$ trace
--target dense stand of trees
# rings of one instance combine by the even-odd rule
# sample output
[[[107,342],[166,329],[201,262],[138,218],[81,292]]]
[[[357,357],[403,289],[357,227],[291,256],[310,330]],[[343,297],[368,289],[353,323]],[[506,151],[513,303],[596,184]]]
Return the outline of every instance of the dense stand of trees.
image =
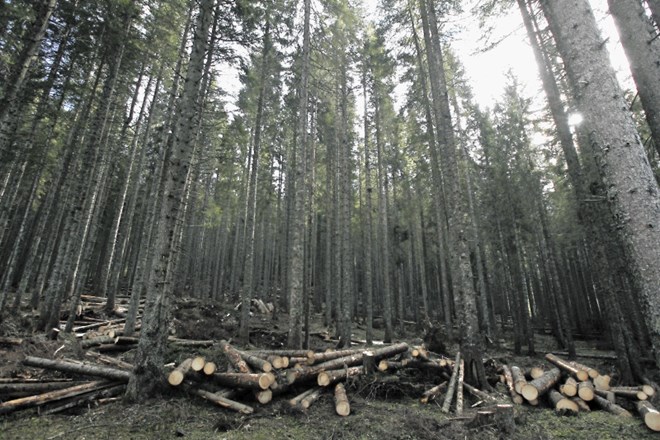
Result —
[[[462,2],[417,0],[381,0],[382,20],[374,24],[350,0],[303,1],[130,0],[114,1],[44,0],[32,2],[3,2],[0,19],[0,320],[25,306],[35,310],[35,329],[51,333],[66,310],[70,332],[81,293],[107,297],[107,312],[114,310],[118,294],[131,296],[127,332],[134,332],[138,300],[146,299],[130,396],[136,399],[158,385],[173,298],[187,296],[230,305],[241,302],[240,339],[250,341],[249,306],[252,297],[264,299],[289,316],[288,343],[293,348],[308,344],[309,316],[320,315],[344,345],[350,345],[352,326],[364,321],[369,343],[380,324],[386,341],[405,336],[405,323],[416,322],[418,333],[437,325],[460,340],[471,382],[485,386],[481,351],[511,329],[515,352],[535,352],[534,331],[549,329],[560,346],[575,354],[574,337],[604,334],[617,352],[624,381],[644,375],[639,359],[650,356],[660,366],[660,223],[658,109],[659,46],[656,1],[609,1],[630,64],[636,90],[625,92],[617,82],[588,0],[492,0],[480,6],[481,20],[516,6],[537,62],[548,112],[536,115],[513,73],[498,103],[491,110],[477,105],[445,24]],[[241,92],[229,113],[224,90],[230,65],[240,68]],[[582,113],[585,122],[574,128],[568,125],[568,111]]]

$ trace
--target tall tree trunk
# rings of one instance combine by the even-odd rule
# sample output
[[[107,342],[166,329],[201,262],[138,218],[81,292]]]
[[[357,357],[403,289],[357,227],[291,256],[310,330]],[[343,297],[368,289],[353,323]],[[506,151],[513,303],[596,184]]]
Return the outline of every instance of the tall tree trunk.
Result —
[[[259,157],[263,122],[264,104],[271,46],[270,37],[270,23],[267,17],[263,38],[263,49],[262,47],[257,110],[254,125],[254,130],[251,167],[248,188],[248,196],[246,202],[246,233],[244,273],[243,284],[241,292],[241,300],[242,306],[240,320],[239,338],[245,343],[249,343],[249,311],[254,289],[254,261],[257,201],[257,188],[259,168]]]
[[[446,208],[443,178],[441,170],[435,131],[437,128],[434,123],[427,83],[427,75],[424,67],[422,50],[417,33],[413,11],[410,7],[408,11],[411,23],[412,33],[420,79],[421,90],[425,113],[426,128],[431,156],[431,175],[433,183],[432,193],[433,197],[433,204],[436,216],[436,227],[438,239],[438,261],[441,292],[444,306],[443,313],[444,323],[447,331],[452,328],[453,322],[449,282],[449,277],[447,271],[446,259],[447,255],[445,242],[446,230],[446,217],[444,207]],[[427,24],[424,28],[424,38],[426,42],[430,37]],[[425,15],[422,20],[426,20]]]
[[[307,145],[308,105],[308,87],[310,72],[310,56],[311,52],[310,37],[310,24],[311,0],[304,0],[303,44],[302,51],[301,72],[298,95],[299,99],[296,153],[297,157],[294,170],[291,176],[295,181],[295,192],[293,196],[293,213],[290,225],[291,256],[288,271],[288,287],[289,323],[287,345],[291,348],[298,349],[302,347],[303,301],[304,292],[303,285],[304,255],[305,203],[305,167],[304,160]]]
[[[182,95],[182,101],[176,117],[177,130],[172,149],[166,154],[164,167],[163,196],[159,222],[154,246],[156,259],[149,280],[144,315],[138,348],[134,363],[136,367],[127,387],[127,398],[134,400],[143,399],[162,383],[162,369],[169,320],[173,275],[172,270],[178,244],[176,240],[178,227],[184,202],[182,198],[186,191],[191,160],[193,156],[196,122],[195,115],[199,107],[200,86],[202,81],[205,57],[208,47],[208,35],[213,16],[215,0],[201,0],[189,63]]]
[[[609,9],[615,21],[622,44],[625,51],[648,124],[651,131],[656,150],[660,156],[660,90],[658,86],[660,82],[660,40],[657,35],[658,31],[650,21],[640,0],[608,0]]]
[[[25,85],[27,74],[38,53],[39,48],[46,31],[50,17],[58,0],[40,0],[34,4],[36,14],[35,19],[27,34],[27,41],[18,56],[17,60],[12,69],[3,88],[2,97],[0,101],[0,159],[4,165],[0,169],[0,176],[4,178],[6,164],[14,158],[7,158],[10,135],[20,116],[18,110],[18,98]],[[0,193],[5,189],[0,188]]]
[[[641,296],[645,317],[655,352],[656,364],[660,365],[660,284],[660,235],[657,231],[660,226],[660,192],[621,90],[609,61],[607,51],[598,30],[596,20],[587,0],[543,0],[548,20],[553,22],[556,41],[571,81],[576,87],[578,105],[584,116],[586,125],[589,129],[589,137],[606,190],[614,222],[621,234],[631,274]]]
[[[391,250],[389,233],[388,206],[388,197],[389,187],[386,168],[381,130],[382,130],[379,104],[380,96],[374,96],[377,161],[378,172],[377,172],[379,195],[378,201],[379,213],[379,235],[381,259],[381,264],[379,275],[382,280],[383,314],[385,327],[384,342],[388,343],[392,341],[393,333],[393,328],[392,317],[393,313],[391,275],[392,270],[391,257]]]
[[[364,183],[365,188],[364,195],[366,199],[366,238],[364,262],[365,269],[364,280],[366,319],[366,340],[368,345],[372,345],[373,339],[373,258],[372,252],[373,240],[373,211],[371,171],[370,148],[370,133],[368,113],[366,110],[368,106],[367,81],[367,70],[365,66],[362,79],[365,112],[364,113]]]
[[[474,287],[467,235],[468,231],[467,220],[469,216],[467,205],[463,197],[465,176],[456,149],[446,81],[444,77],[444,66],[434,7],[427,7],[426,0],[420,0],[420,13],[423,19],[423,26],[429,28],[430,32],[424,31],[429,67],[433,106],[438,132],[442,134],[440,141],[444,180],[448,184],[447,196],[451,270],[455,297],[459,302],[459,307],[462,337],[461,350],[464,355],[468,379],[484,387],[489,388],[483,367],[481,342],[478,337],[477,296]]]
[[[630,347],[621,344],[624,340],[624,329],[627,324],[621,320],[621,315],[616,304],[616,282],[613,277],[616,271],[612,266],[622,259],[607,259],[602,237],[608,237],[607,242],[612,242],[606,221],[607,211],[604,202],[592,202],[590,198],[600,198],[600,194],[588,194],[584,164],[588,168],[591,161],[586,159],[585,164],[580,163],[568,122],[568,116],[564,109],[558,84],[555,78],[547,49],[539,32],[540,27],[530,3],[523,0],[518,0],[518,4],[537,63],[548,103],[555,125],[578,206],[578,219],[583,226],[594,257],[593,262],[596,274],[590,285],[595,285],[597,292],[605,297],[608,327],[611,333],[619,364],[625,380],[632,380],[632,369],[627,351]],[[590,188],[596,188],[601,185],[589,185]]]

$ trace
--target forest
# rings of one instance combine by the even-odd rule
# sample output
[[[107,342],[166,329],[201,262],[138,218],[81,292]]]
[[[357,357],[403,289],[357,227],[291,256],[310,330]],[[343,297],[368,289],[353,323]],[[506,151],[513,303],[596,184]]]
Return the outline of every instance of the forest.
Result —
[[[167,0],[5,0],[0,3],[0,415],[0,437],[71,438],[206,438],[222,431],[224,438],[270,438],[272,432],[297,438],[585,438],[649,438],[660,429],[660,414],[653,406],[660,370],[660,8],[659,0]],[[539,90],[527,89],[512,69],[494,105],[483,105],[476,97],[457,37],[459,25],[478,32],[483,53],[500,44],[492,29],[511,12],[534,57]],[[351,403],[356,412],[342,421],[320,403],[300,411],[300,403],[333,398],[303,383],[318,374],[332,383],[337,414]],[[612,44],[624,49],[629,81],[621,81],[610,57]],[[593,4],[604,7],[619,41],[605,37]],[[263,388],[263,379],[285,355],[301,364],[283,368]],[[566,403],[575,380],[575,391],[592,395],[593,402]],[[266,391],[287,405],[258,407]],[[445,401],[442,409],[418,403],[423,391],[427,400]],[[125,427],[107,412],[131,413]],[[194,370],[209,374],[216,386],[207,385]],[[571,432],[552,431],[560,424]]]

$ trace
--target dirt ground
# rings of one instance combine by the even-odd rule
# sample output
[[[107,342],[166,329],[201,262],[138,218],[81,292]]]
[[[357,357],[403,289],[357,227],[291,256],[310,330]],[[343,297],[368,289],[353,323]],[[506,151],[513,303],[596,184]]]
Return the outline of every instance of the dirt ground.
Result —
[[[471,422],[476,409],[469,408],[478,401],[466,395],[466,410],[461,417],[440,412],[441,401],[423,405],[418,400],[422,392],[440,381],[431,374],[415,370],[404,370],[396,374],[378,375],[374,378],[349,380],[346,385],[352,412],[347,418],[336,415],[331,394],[326,394],[305,412],[292,410],[287,401],[294,393],[305,389],[299,388],[262,406],[248,397],[239,399],[255,408],[254,414],[242,415],[228,411],[178,389],[172,389],[141,404],[129,404],[122,401],[73,409],[57,415],[39,416],[34,408],[0,416],[0,440],[11,439],[168,439],[172,438],[244,440],[275,439],[315,440],[326,439],[518,439],[522,440],[579,439],[645,439],[658,438],[657,434],[646,428],[639,417],[627,419],[598,410],[569,417],[561,416],[546,407],[515,406],[515,432],[507,433],[492,425],[475,427]],[[0,324],[0,336],[22,336],[25,341],[19,346],[0,346],[0,377],[14,377],[29,373],[35,376],[59,377],[59,373],[24,368],[19,362],[26,355],[50,357],[59,349],[58,355],[76,356],[76,347],[68,347],[66,342],[49,340],[29,332],[30,317],[25,312]],[[196,301],[179,301],[176,307],[173,331],[177,337],[193,339],[230,339],[236,332],[238,311]],[[254,314],[251,342],[255,347],[278,348],[284,343],[285,316],[273,323],[268,316]],[[543,365],[543,352],[555,348],[553,340],[546,335],[537,335],[536,341],[539,354],[535,357],[513,357],[510,348],[501,339],[496,348],[490,348],[487,357],[522,366]],[[172,348],[166,361],[178,362],[194,353],[218,360],[223,356],[214,348],[199,350]],[[319,318],[312,323],[312,349],[324,349],[333,345],[319,336],[325,332]],[[616,373],[613,365],[588,359],[580,360],[608,373]],[[579,341],[578,353],[597,353],[595,341]],[[406,341],[418,342],[416,331],[410,327]],[[354,337],[362,339],[364,330],[357,326]],[[121,357],[130,361],[132,353],[128,352]],[[455,347],[449,344],[449,352],[454,353]]]

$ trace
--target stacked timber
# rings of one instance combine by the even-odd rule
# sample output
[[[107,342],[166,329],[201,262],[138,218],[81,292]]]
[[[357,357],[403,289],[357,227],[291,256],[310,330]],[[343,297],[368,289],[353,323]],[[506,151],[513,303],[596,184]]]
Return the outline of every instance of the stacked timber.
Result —
[[[635,408],[649,428],[655,431],[660,431],[660,414],[647,400],[655,394],[655,389],[649,384],[634,386],[610,386],[610,376],[601,374],[595,369],[581,363],[564,359],[549,352],[544,358],[555,368],[539,368],[543,373],[536,372],[533,378],[531,369],[525,374],[524,370],[514,365],[502,365],[499,370],[507,387],[511,401],[517,405],[525,403],[534,406],[538,406],[542,399],[546,400],[548,405],[561,415],[570,415],[600,409],[622,417],[632,417],[632,413],[625,407]]]
[[[465,381],[469,368],[459,351],[454,359],[443,358],[430,352],[423,347],[412,347],[403,342],[384,346],[317,352],[309,350],[242,350],[225,341],[194,341],[171,338],[170,343],[186,347],[201,347],[214,346],[217,350],[204,352],[207,356],[192,353],[177,364],[170,364],[166,376],[168,386],[185,390],[187,395],[196,395],[218,406],[245,414],[255,412],[254,402],[264,406],[276,398],[285,398],[293,408],[303,411],[325,396],[334,403],[334,411],[342,417],[351,414],[350,390],[358,388],[354,381],[362,379],[361,385],[395,383],[402,376],[399,372],[412,369],[424,371],[433,381],[433,386],[425,386],[419,393],[421,403],[428,404],[435,401],[443,412],[453,411],[460,418],[464,407],[472,414],[476,425],[488,424],[496,420],[508,425],[514,406],[523,404],[552,408],[562,415],[574,414],[600,409],[622,417],[632,417],[632,412],[637,412],[649,428],[655,431],[660,430],[660,414],[648,400],[656,392],[650,384],[626,387],[610,385],[610,378],[599,381],[603,376],[596,369],[549,354],[545,357],[549,364],[526,370],[514,365],[501,365],[499,372],[513,406],[503,401],[505,397],[488,393],[474,387]],[[0,379],[0,414],[36,407],[41,414],[59,412],[76,406],[105,402],[123,394],[132,370],[132,364],[93,350],[104,345],[134,345],[137,340],[119,335],[96,334],[81,339],[81,345],[88,350],[84,358],[94,359],[94,363],[69,360],[55,360],[27,356],[23,362],[27,366],[62,372],[71,377],[63,379]],[[474,399],[466,404],[464,393]],[[471,409],[483,405],[477,411]]]

